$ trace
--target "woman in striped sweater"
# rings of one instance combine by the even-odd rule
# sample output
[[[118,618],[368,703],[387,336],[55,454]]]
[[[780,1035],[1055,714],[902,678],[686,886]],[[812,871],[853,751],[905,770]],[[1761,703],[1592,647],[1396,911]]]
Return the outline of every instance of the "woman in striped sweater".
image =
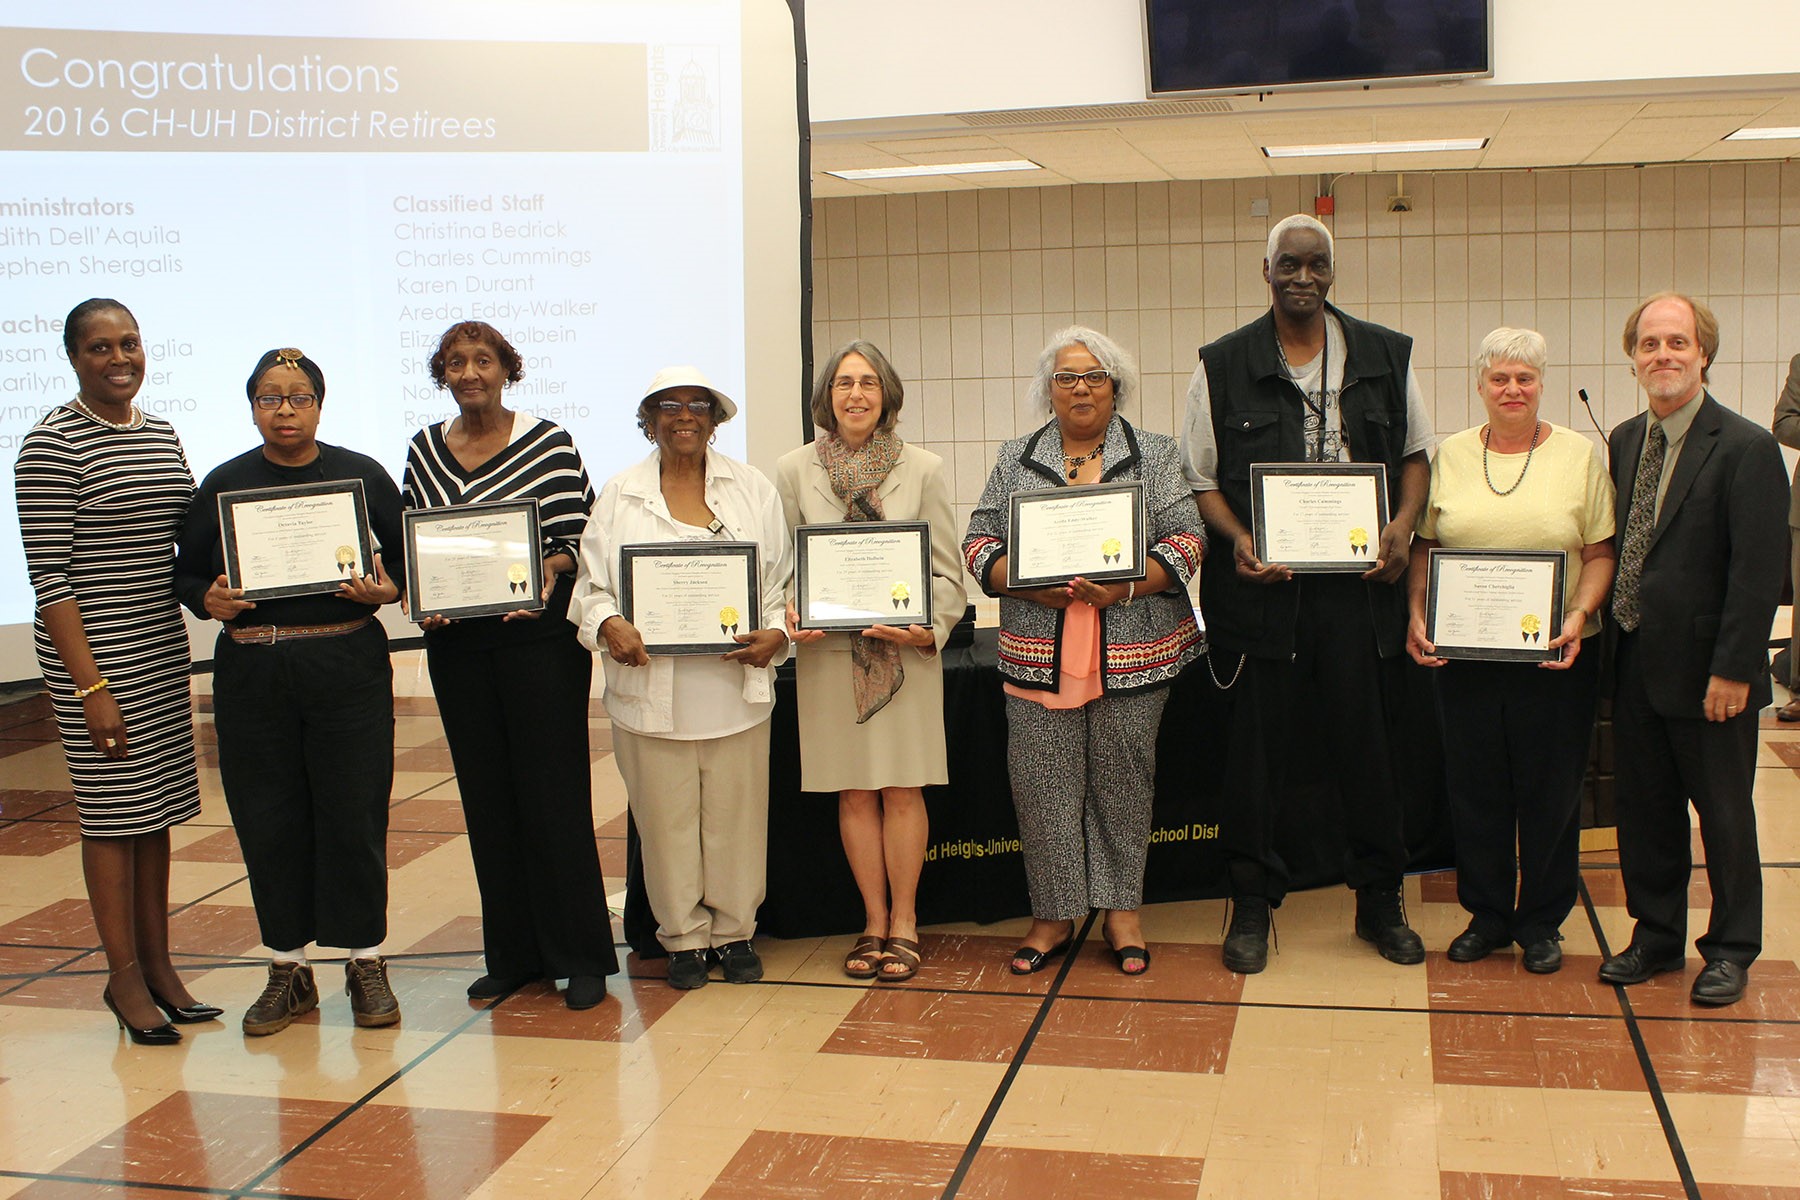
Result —
[[[595,497],[570,435],[554,423],[505,408],[504,388],[523,377],[523,359],[505,337],[485,322],[462,322],[447,329],[429,363],[433,382],[452,393],[460,415],[416,433],[409,449],[402,499],[407,509],[526,499],[538,501],[545,583],[544,609],[454,621],[436,616],[423,620],[430,672],[460,791],[481,900],[486,973],[467,988],[471,998],[496,998],[536,978],[569,979],[564,998],[570,1009],[590,1008],[605,998],[605,977],[619,970],[593,832],[587,717],[592,662],[567,617],[577,547]]]

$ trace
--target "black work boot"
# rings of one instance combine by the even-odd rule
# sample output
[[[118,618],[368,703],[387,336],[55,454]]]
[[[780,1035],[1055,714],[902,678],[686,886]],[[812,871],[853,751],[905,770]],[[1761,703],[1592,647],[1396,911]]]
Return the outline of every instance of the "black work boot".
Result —
[[[1230,925],[1222,947],[1223,963],[1228,970],[1244,974],[1260,973],[1267,965],[1271,913],[1268,901],[1264,897],[1233,896]]]
[[[1422,939],[1408,926],[1404,913],[1400,886],[1390,888],[1368,887],[1357,889],[1355,928],[1357,936],[1373,944],[1384,959],[1400,964],[1409,965],[1423,963],[1425,955]]]

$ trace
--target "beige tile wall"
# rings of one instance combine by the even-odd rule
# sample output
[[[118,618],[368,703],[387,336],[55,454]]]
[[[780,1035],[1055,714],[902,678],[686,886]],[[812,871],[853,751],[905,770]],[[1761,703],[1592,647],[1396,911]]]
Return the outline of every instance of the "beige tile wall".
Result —
[[[1146,387],[1134,423],[1173,433],[1197,346],[1254,318],[1268,307],[1260,267],[1269,225],[1310,201],[1311,177],[962,191],[819,201],[814,209],[815,329],[818,356],[857,335],[887,349],[908,387],[901,433],[947,457],[954,473],[961,519],[978,496],[999,442],[1042,423],[1020,399],[1047,335],[1073,321],[1100,327],[1137,355]],[[1754,163],[1633,169],[1419,174],[1404,177],[1415,208],[1401,215],[1385,211],[1395,176],[1345,177],[1336,185],[1337,303],[1353,313],[1407,332],[1440,437],[1479,419],[1468,365],[1483,333],[1500,324],[1534,326],[1552,349],[1543,410],[1549,420],[1589,429],[1574,390],[1585,386],[1606,428],[1637,411],[1638,395],[1619,340],[1623,319],[1643,294],[1673,286],[1710,302],[1722,324],[1722,347],[1711,373],[1713,394],[1759,422],[1768,420],[1790,356],[1800,350],[1800,164]],[[1249,216],[1253,200],[1267,198],[1271,217]]]

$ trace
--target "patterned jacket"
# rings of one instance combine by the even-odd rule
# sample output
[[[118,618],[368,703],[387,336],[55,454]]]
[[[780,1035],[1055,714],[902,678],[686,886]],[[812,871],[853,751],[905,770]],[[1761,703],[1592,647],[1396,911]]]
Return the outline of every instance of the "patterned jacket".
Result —
[[[1116,603],[1100,610],[1103,691],[1140,691],[1168,685],[1199,653],[1203,643],[1186,590],[1205,553],[1205,537],[1193,497],[1186,484],[1175,440],[1167,435],[1138,431],[1116,413],[1106,431],[1102,482],[1143,481],[1148,555],[1162,564],[1175,583],[1170,590],[1152,595],[1139,594],[1131,605]],[[1007,552],[1009,497],[1019,491],[1069,485],[1061,470],[1061,440],[1054,419],[1032,434],[1004,443],[973,515],[962,547],[967,568],[988,595],[996,595],[989,577],[996,557]],[[999,668],[1004,676],[1019,687],[1053,691],[1058,687],[1063,610],[1003,595],[1000,600]]]

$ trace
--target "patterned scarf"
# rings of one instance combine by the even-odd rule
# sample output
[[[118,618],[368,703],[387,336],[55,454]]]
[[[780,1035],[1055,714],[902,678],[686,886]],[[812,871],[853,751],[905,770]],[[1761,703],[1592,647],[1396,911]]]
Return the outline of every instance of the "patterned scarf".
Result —
[[[891,429],[877,429],[859,449],[851,450],[836,433],[824,432],[814,441],[817,457],[826,471],[834,493],[846,505],[846,521],[878,521],[886,519],[877,491],[899,458],[903,443]],[[853,634],[850,638],[853,692],[858,724],[864,723],[890,701],[905,681],[897,643]]]

